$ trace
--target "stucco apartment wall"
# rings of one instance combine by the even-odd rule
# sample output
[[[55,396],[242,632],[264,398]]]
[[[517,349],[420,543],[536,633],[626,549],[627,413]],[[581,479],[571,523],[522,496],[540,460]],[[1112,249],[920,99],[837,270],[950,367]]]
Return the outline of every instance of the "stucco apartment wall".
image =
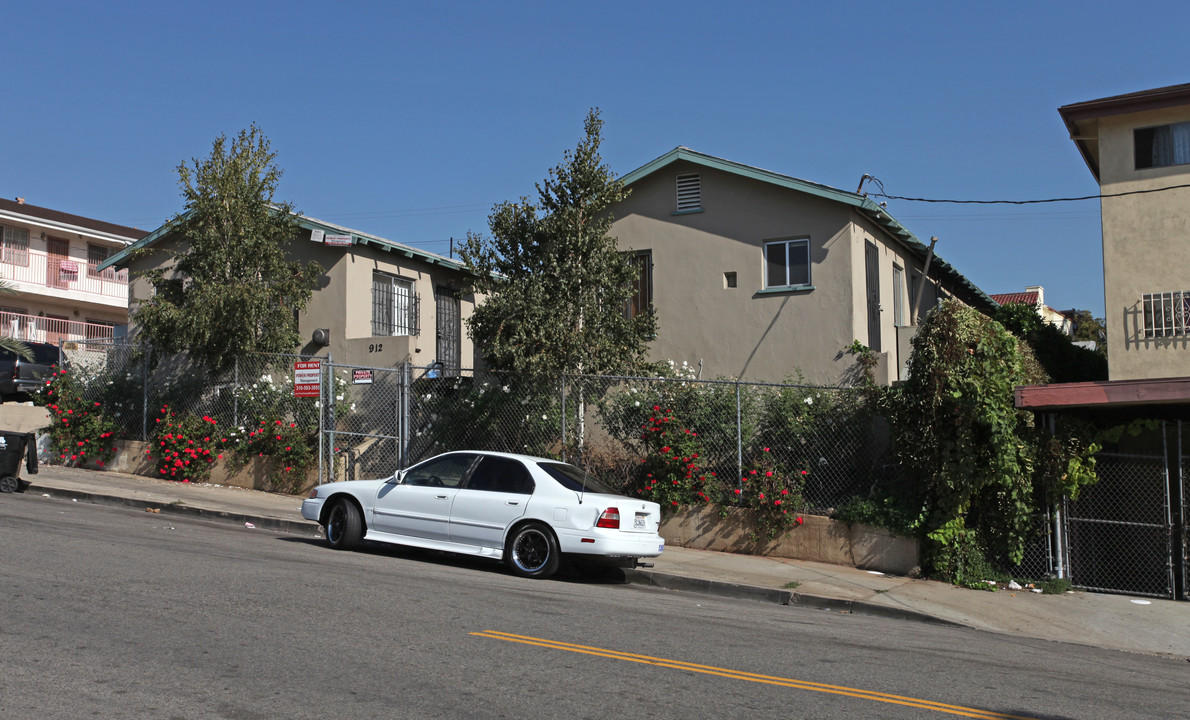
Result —
[[[677,163],[633,184],[631,196],[617,208],[612,232],[622,249],[651,250],[653,263],[653,304],[660,325],[651,349],[652,360],[701,363],[703,378],[722,376],[763,381],[779,381],[801,373],[808,382],[837,383],[852,362],[849,357],[836,359],[837,351],[855,339],[857,301],[852,295],[857,232],[847,207],[820,198],[699,166]],[[764,241],[808,237],[810,244],[812,290],[764,292]],[[698,171],[702,184],[702,212],[675,214],[676,175]],[[727,287],[726,273],[735,273],[736,287]]]
[[[1147,293],[1190,290],[1190,241],[1190,189],[1160,192],[1101,199],[1105,298],[1108,332],[1109,375],[1111,380],[1190,376],[1190,341],[1186,338],[1145,338],[1142,296]],[[1133,131],[1138,128],[1190,121],[1190,106],[1155,111],[1102,117],[1099,122],[1100,174],[1103,195],[1183,184],[1190,180],[1190,165],[1135,170]]]

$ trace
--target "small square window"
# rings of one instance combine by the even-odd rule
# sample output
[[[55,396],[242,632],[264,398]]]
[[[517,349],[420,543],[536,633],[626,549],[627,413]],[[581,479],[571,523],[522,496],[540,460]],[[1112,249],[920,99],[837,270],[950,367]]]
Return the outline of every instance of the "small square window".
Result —
[[[724,272],[724,288],[733,288],[737,287],[737,273],[733,271],[734,272]]]

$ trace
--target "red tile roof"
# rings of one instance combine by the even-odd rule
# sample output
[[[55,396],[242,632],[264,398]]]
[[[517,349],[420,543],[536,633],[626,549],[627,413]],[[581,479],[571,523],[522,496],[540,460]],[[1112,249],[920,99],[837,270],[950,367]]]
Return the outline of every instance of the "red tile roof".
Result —
[[[1016,292],[1018,293],[992,294],[989,296],[1000,305],[1017,304],[1024,304],[1032,306],[1036,306],[1038,302],[1038,292]]]

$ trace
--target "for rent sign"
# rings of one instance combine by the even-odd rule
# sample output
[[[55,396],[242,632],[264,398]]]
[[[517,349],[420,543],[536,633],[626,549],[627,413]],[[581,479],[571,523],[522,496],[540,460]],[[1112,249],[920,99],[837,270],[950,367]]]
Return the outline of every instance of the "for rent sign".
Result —
[[[321,361],[307,361],[295,362],[294,369],[294,397],[320,397],[321,369]]]

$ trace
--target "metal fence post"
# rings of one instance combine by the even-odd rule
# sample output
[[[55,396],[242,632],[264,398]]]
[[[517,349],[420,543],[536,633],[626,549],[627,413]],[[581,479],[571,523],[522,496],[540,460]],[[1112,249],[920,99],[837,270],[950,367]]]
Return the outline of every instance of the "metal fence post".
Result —
[[[738,488],[742,485],[742,427],[741,394],[740,385],[737,379],[735,386],[736,418],[737,442],[737,465],[736,482]]]
[[[560,378],[561,406],[560,414],[561,422],[561,436],[562,458],[563,462],[567,460],[566,447],[566,392],[565,377],[563,374]]]
[[[411,385],[411,363],[407,361],[403,364],[402,381],[402,388],[400,401],[401,405],[400,413],[401,417],[398,445],[399,456],[398,469],[404,469],[407,464],[407,457],[410,425],[409,412],[409,400]]]
[[[238,393],[239,385],[238,374],[239,358],[237,355],[234,361],[233,384],[233,426],[239,427],[238,416]]]
[[[325,383],[327,400],[324,410],[328,413],[327,424],[328,453],[330,460],[327,476],[330,483],[335,481],[335,431],[336,427],[335,408],[335,395],[333,365],[333,354],[327,353],[326,372],[327,382]]]
[[[141,440],[147,442],[148,440],[148,385],[149,365],[152,352],[152,345],[146,345],[142,363],[142,435]]]

